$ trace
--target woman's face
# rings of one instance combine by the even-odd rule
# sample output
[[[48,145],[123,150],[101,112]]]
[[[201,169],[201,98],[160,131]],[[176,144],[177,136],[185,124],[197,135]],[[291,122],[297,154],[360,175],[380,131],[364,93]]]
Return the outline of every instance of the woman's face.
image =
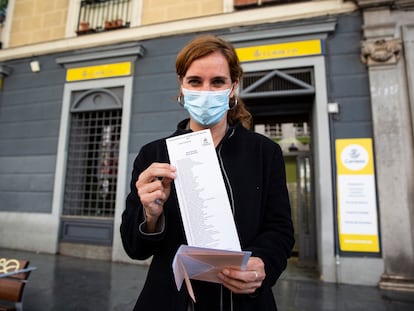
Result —
[[[230,76],[229,66],[225,57],[219,52],[215,52],[204,57],[195,60],[189,67],[185,75],[182,79],[182,86],[187,89],[191,90],[206,91],[215,91],[228,89],[233,86]],[[229,96],[232,97],[236,88],[238,81],[236,81]]]

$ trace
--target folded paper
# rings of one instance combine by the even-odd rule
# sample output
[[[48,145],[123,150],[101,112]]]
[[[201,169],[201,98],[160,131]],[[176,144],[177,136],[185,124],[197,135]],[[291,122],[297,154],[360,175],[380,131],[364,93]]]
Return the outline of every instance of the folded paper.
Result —
[[[179,291],[184,280],[186,283],[187,289],[194,302],[195,300],[195,296],[189,279],[218,283],[222,283],[218,277],[218,273],[225,268],[233,268],[243,270],[245,270],[248,259],[250,258],[251,252],[247,251],[237,251],[221,250],[188,246],[189,245],[181,245],[177,251],[173,261],[173,269],[176,285]]]

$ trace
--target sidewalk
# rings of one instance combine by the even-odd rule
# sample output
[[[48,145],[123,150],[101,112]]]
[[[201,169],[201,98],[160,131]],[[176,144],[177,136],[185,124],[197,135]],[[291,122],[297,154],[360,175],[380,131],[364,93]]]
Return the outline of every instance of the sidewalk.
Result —
[[[145,279],[147,268],[139,265],[116,263],[56,255],[43,254],[5,249],[0,249],[0,257],[30,259],[30,265],[38,268],[31,275],[25,291],[24,302],[24,311],[127,311],[132,309]],[[414,311],[414,293],[403,293],[380,290],[376,287],[341,285],[320,282],[311,271],[297,270],[292,263],[282,276],[274,289],[279,311],[326,311],[330,310],[347,311]]]

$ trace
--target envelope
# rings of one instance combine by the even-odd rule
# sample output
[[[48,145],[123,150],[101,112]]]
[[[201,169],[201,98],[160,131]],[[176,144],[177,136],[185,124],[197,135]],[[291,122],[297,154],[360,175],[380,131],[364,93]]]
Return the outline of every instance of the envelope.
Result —
[[[185,282],[189,293],[194,302],[196,301],[194,293],[191,284],[190,279],[199,280],[210,282],[218,283],[222,282],[218,278],[218,273],[223,269],[227,267],[245,270],[247,262],[251,255],[251,252],[247,251],[233,251],[196,247],[185,245],[181,245],[177,251],[172,264],[176,285],[179,291],[184,280]]]

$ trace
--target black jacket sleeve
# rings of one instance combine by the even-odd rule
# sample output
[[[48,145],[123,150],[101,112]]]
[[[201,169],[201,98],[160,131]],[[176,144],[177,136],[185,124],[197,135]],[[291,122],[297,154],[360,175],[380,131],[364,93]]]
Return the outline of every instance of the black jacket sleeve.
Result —
[[[136,259],[143,260],[148,258],[155,253],[164,235],[164,231],[159,233],[149,234],[144,232],[145,222],[143,207],[139,198],[135,184],[138,179],[139,174],[148,167],[151,163],[146,160],[145,149],[141,149],[141,150],[134,162],[130,185],[130,191],[126,200],[126,207],[122,215],[122,221],[120,229],[123,246],[126,252],[131,258]]]

